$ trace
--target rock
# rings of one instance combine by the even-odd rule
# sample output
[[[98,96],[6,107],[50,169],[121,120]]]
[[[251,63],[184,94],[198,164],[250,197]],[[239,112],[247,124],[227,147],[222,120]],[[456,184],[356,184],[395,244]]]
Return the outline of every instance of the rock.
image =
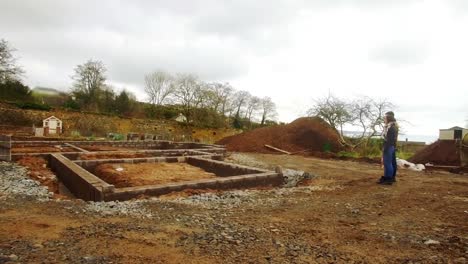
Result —
[[[441,242],[434,240],[431,239],[427,240],[423,243],[426,245],[439,245],[440,243]]]
[[[18,260],[19,259],[17,255],[13,254],[12,254],[8,256],[10,260],[10,261],[14,261],[14,262]]]
[[[83,257],[83,260],[87,262],[92,262],[96,260],[96,258],[92,256],[87,256]]]
[[[305,179],[312,179],[313,177],[311,174],[303,171],[299,171],[290,169],[282,169],[282,172],[284,180],[284,187],[288,188],[297,186],[298,183]]]
[[[33,247],[39,249],[43,248],[44,246],[42,244],[38,243],[36,244],[34,244]]]

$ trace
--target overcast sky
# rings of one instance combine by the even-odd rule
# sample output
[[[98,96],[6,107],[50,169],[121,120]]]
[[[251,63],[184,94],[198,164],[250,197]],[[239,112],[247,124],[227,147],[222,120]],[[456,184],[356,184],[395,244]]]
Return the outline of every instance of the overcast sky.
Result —
[[[108,69],[108,80],[118,88],[125,87],[135,93],[139,99],[144,100],[143,79],[145,74],[158,69],[174,72],[196,73],[202,80],[230,82],[236,89],[246,90],[257,96],[271,96],[278,106],[279,120],[289,122],[305,113],[315,98],[322,97],[330,92],[338,96],[349,98],[365,95],[375,98],[385,98],[396,104],[395,117],[409,121],[402,126],[408,134],[437,136],[439,128],[466,125],[468,117],[468,0],[458,0],[234,0],[230,1],[216,0],[127,1],[109,0],[0,0],[0,36],[17,49],[16,55],[26,71],[25,82],[31,86],[42,86],[65,90],[71,88],[73,68],[91,58],[103,61]]]

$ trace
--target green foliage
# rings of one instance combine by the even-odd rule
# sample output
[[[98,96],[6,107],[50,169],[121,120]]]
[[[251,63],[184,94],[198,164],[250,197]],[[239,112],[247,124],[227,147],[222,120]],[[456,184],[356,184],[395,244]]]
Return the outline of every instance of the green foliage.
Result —
[[[360,154],[356,152],[342,151],[341,151],[337,153],[337,156],[340,157],[355,158],[359,158],[360,156]]]
[[[356,153],[357,151],[361,157],[371,157],[369,158],[375,157],[379,157],[382,155],[383,139],[379,138],[370,138],[368,142],[359,146],[355,149]]]
[[[118,114],[123,115],[127,115],[131,112],[133,104],[133,103],[131,100],[127,91],[123,90],[115,99],[115,110]]]
[[[40,104],[31,102],[19,102],[14,104],[21,109],[31,109],[35,110],[48,111],[52,109],[49,105],[44,104]]]
[[[397,151],[396,154],[397,158],[403,159],[406,160],[410,159],[414,154],[413,152],[407,152]]]
[[[70,136],[74,138],[78,138],[82,136],[81,135],[79,131],[73,130],[75,131],[71,131]]]
[[[3,83],[0,83],[0,99],[8,101],[21,102],[32,102],[33,100],[32,94],[30,88],[19,81],[15,80],[12,81],[10,80],[7,81]]]
[[[145,113],[147,118],[156,119],[171,119],[176,118],[181,111],[180,107],[169,105],[150,105],[145,107]]]
[[[95,100],[99,107],[98,107],[100,112],[109,113],[117,112],[115,110],[115,94],[113,90],[111,89],[104,89],[106,90],[99,91],[99,96]]]
[[[331,146],[330,142],[326,142],[323,146],[323,151],[326,152],[331,152],[332,150],[332,144]]]
[[[65,102],[63,105],[63,107],[68,109],[75,110],[79,110],[81,109],[79,103],[74,100],[72,99],[74,98],[69,97]]]
[[[196,108],[195,110],[194,108],[192,115],[192,119],[193,125],[197,127],[210,128],[219,128],[224,126],[225,122],[225,118],[217,112],[212,109],[204,108]]]
[[[234,118],[233,123],[234,124],[232,124],[234,128],[238,129],[242,129],[243,127],[243,123],[240,117],[239,118],[239,114],[237,114]]]

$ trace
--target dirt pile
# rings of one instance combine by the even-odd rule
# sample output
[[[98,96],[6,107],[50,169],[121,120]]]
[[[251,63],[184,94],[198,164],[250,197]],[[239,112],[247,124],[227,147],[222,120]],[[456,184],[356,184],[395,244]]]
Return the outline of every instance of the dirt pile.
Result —
[[[460,166],[460,152],[459,148],[454,140],[438,140],[415,154],[415,155],[408,160],[409,161],[416,164],[422,164],[431,163],[435,165]]]
[[[338,153],[342,148],[339,142],[339,136],[337,132],[322,119],[314,117],[304,117],[296,120],[289,124],[277,126],[261,128],[257,129],[237,135],[227,137],[217,142],[217,144],[225,145],[228,151],[268,153],[278,153],[263,146],[266,144],[291,152],[307,151],[318,152],[329,151]]]
[[[17,163],[23,166],[28,168],[29,172],[29,177],[40,182],[40,183],[48,188],[50,192],[59,193],[59,187],[57,178],[55,175],[47,165],[47,161],[43,158],[39,157],[28,156],[24,156],[24,157],[17,161]]]

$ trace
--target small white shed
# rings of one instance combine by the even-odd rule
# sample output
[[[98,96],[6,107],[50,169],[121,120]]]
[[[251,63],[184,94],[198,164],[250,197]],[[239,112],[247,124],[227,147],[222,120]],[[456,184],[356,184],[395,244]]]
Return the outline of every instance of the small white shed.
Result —
[[[61,134],[62,132],[62,121],[54,116],[52,116],[43,120],[43,126],[45,133],[43,134],[47,134],[51,135],[56,134]]]
[[[464,136],[468,134],[468,129],[456,126],[448,129],[440,129],[439,132],[439,139],[442,140],[454,140],[459,139],[459,140],[463,139]]]

